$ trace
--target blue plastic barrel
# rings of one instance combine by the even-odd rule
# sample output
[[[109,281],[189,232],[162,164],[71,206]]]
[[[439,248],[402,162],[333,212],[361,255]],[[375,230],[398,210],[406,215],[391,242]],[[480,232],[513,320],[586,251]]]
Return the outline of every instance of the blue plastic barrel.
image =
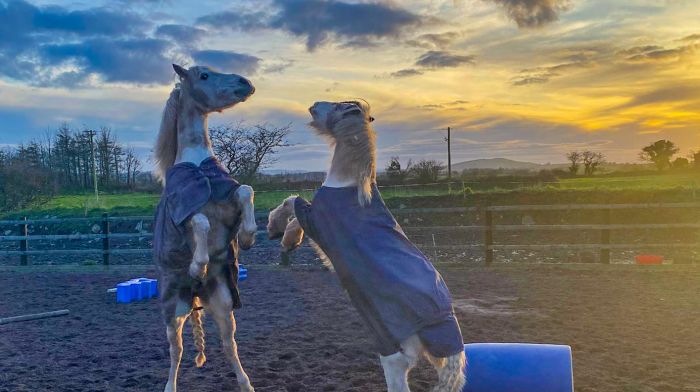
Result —
[[[131,280],[133,281],[130,281],[124,282],[129,284],[131,298],[130,299],[131,302],[137,301],[140,299],[139,296],[140,295],[139,284],[138,282]]]
[[[148,283],[149,283],[149,297],[152,298],[157,298],[158,296],[158,281],[155,279],[150,279]]]
[[[571,348],[565,345],[502,343],[477,343],[465,345],[467,364],[466,373],[467,383],[462,392],[573,392],[573,374]]]
[[[139,279],[139,299],[149,299],[150,297],[150,279],[141,278],[143,279]]]
[[[126,282],[121,283],[117,284],[117,303],[127,303],[131,302],[131,292],[130,283]]]

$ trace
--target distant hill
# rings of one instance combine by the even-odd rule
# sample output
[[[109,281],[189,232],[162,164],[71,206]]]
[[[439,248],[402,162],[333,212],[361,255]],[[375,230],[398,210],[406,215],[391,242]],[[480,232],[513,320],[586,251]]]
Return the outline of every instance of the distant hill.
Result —
[[[460,172],[464,170],[474,169],[513,170],[523,170],[534,171],[560,169],[567,170],[569,165],[568,163],[544,164],[513,160],[505,158],[493,158],[489,159],[477,159],[453,164],[452,167],[453,172]],[[600,172],[629,172],[645,170],[654,170],[654,165],[646,163],[626,163],[606,162],[600,167]]]
[[[493,169],[516,170],[523,170],[538,171],[543,169],[566,168],[567,164],[541,164],[530,162],[519,161],[503,158],[493,158],[489,159],[478,159],[457,163],[452,165],[452,170],[459,172],[471,169]]]
[[[260,174],[269,175],[275,175],[294,174],[299,174],[306,173],[309,171],[303,170],[299,170],[279,169],[264,169],[260,171]]]

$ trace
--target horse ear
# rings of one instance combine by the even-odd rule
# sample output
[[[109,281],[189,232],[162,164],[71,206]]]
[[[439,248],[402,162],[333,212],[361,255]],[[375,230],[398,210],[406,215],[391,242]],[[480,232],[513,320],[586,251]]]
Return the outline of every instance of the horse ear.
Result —
[[[176,64],[172,64],[173,68],[178,75],[181,79],[186,79],[187,77],[187,70],[186,70],[182,67],[181,66]]]

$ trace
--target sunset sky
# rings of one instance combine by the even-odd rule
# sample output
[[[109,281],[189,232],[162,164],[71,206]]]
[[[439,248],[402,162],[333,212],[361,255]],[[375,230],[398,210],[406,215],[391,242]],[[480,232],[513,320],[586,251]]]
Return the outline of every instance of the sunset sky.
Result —
[[[282,151],[275,168],[324,170],[328,155],[326,144],[307,129],[307,107],[315,101],[363,97],[372,104],[378,138],[380,167],[391,157],[445,160],[445,127],[453,127],[453,161],[500,157],[544,163],[564,161],[566,151],[589,148],[605,153],[609,161],[634,162],[641,147],[663,137],[678,143],[683,153],[700,147],[700,0],[523,0],[295,1],[287,0],[255,1],[0,1],[0,147],[30,140],[67,121],[74,128],[108,126],[147,159],[157,131],[161,110],[175,79],[170,63],[203,64],[249,77],[258,89],[252,99],[223,114],[212,115],[210,125],[243,120],[249,123],[292,124],[292,146]]]

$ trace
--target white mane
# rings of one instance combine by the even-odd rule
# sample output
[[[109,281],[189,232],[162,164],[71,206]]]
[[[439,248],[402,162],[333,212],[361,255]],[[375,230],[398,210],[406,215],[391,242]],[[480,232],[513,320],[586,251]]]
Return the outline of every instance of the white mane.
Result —
[[[177,142],[177,113],[181,90],[178,83],[175,88],[172,90],[164,108],[161,123],[154,150],[155,166],[154,172],[157,178],[163,183],[165,183],[165,176],[166,172],[175,162],[178,147]]]

